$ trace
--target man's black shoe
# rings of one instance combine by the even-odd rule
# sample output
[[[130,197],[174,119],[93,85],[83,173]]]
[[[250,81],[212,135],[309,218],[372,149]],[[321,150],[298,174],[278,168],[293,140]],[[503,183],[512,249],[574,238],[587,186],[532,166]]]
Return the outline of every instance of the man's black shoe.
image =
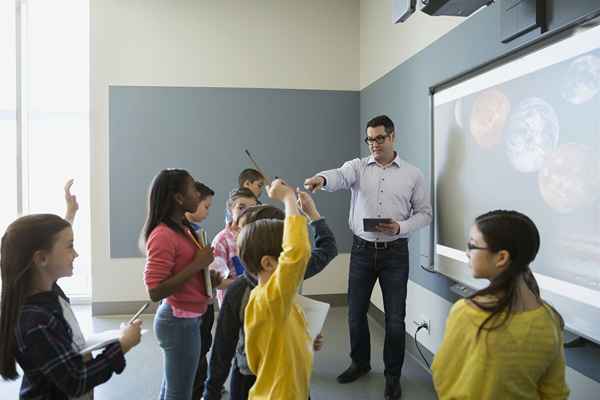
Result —
[[[366,374],[371,370],[371,366],[360,366],[354,363],[352,363],[349,368],[342,373],[342,374],[337,377],[337,381],[342,384],[347,383],[353,382],[362,376]]]
[[[401,398],[402,394],[401,386],[399,377],[390,377],[386,376],[385,395],[385,400],[397,400]]]

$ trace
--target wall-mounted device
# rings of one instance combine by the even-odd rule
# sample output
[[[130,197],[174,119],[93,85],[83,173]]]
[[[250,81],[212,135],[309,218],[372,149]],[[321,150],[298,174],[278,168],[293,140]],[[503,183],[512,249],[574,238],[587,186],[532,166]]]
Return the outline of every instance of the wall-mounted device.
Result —
[[[493,0],[419,0],[423,5],[421,11],[432,16],[458,16],[467,17],[483,6],[493,3]]]
[[[393,0],[392,4],[393,22],[395,23],[404,22],[416,11],[417,0]]]

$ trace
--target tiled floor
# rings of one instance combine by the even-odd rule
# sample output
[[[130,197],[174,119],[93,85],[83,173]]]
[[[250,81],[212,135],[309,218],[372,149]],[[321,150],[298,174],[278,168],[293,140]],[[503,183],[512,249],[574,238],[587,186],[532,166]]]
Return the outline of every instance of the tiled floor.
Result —
[[[311,396],[313,400],[361,399],[359,400],[383,399],[384,378],[382,357],[383,339],[383,330],[375,322],[371,320],[371,330],[373,359],[372,364],[373,369],[370,374],[351,384],[339,385],[334,378],[349,364],[349,342],[345,307],[331,308],[323,333],[325,337],[325,346],[321,352],[316,353],[311,388]],[[95,389],[95,400],[136,400],[157,399],[162,373],[162,364],[161,353],[152,331],[152,316],[144,316],[144,325],[149,331],[143,338],[142,343],[127,355],[127,367],[122,375],[114,376],[110,381]],[[407,355],[402,377],[403,399],[427,400],[436,398],[433,388],[430,375]],[[124,318],[112,317],[92,318],[90,306],[76,306],[76,312],[84,333],[116,328]],[[0,399],[17,399],[20,382],[0,382]]]

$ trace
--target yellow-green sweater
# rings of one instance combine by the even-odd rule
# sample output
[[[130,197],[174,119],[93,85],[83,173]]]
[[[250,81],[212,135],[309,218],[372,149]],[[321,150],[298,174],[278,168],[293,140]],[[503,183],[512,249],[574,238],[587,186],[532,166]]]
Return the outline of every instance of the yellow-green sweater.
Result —
[[[555,313],[545,304],[533,310],[514,314],[504,326],[488,332],[483,331],[476,340],[478,327],[487,317],[489,313],[470,305],[464,300],[460,300],[453,307],[448,318],[443,343],[436,354],[432,367],[434,385],[440,400],[460,399],[479,400],[513,400],[564,399],[568,398],[569,392],[565,379],[565,363],[562,335]]]

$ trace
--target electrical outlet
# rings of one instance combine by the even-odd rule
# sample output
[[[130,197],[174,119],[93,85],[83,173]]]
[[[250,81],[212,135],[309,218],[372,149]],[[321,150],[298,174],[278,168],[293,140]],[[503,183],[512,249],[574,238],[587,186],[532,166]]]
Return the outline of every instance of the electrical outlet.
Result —
[[[413,323],[416,327],[416,329],[425,324],[427,326],[426,327],[421,329],[427,331],[427,335],[431,335],[431,322],[429,318],[423,314],[421,314],[418,319],[418,320],[413,321]]]

